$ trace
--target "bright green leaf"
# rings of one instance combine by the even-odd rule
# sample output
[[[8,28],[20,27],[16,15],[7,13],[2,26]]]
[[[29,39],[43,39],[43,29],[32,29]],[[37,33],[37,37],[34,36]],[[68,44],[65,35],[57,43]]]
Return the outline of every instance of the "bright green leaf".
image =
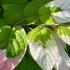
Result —
[[[43,23],[47,25],[55,24],[55,21],[52,16],[50,17],[49,18],[46,14],[41,16],[40,15],[40,19],[42,22]]]
[[[11,34],[8,47],[7,50],[7,56],[12,57],[18,56],[23,50],[25,53],[27,46],[27,41],[26,34],[24,29],[20,27],[14,27]]]
[[[28,33],[28,39],[34,41],[40,41],[45,42],[46,39],[47,41],[49,37],[50,39],[50,30],[48,28],[44,28],[42,29],[39,27],[36,28],[32,30]],[[47,36],[47,37],[46,38],[46,36]]]

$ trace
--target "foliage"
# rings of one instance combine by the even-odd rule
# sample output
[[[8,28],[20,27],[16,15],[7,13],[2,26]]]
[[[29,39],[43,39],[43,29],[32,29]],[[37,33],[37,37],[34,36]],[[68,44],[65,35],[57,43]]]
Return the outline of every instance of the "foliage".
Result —
[[[65,14],[69,14],[69,13],[68,9],[64,9],[67,7],[69,8],[69,4],[70,4],[68,1],[62,0],[60,4],[60,0],[0,0],[0,47],[1,51],[7,50],[2,54],[7,54],[4,56],[8,59],[12,59],[12,60],[16,59],[17,61],[17,63],[15,63],[13,69],[11,69],[8,67],[7,69],[11,70],[15,69],[16,70],[69,70],[70,68],[70,35],[70,16],[66,17],[68,16]],[[64,2],[66,2],[66,5],[64,5]],[[14,63],[13,60],[12,63]],[[4,63],[3,67],[5,65]],[[2,63],[1,61],[0,63]],[[65,11],[66,10],[68,11]],[[4,62],[5,64],[5,61]]]

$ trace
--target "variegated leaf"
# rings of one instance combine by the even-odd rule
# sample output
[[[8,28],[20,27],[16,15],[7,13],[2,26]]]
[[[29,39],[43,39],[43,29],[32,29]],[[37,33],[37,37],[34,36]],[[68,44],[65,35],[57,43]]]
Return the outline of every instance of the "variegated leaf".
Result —
[[[32,30],[29,34],[28,36],[29,40],[28,39],[29,44],[30,52],[35,61],[38,63],[43,70],[52,70],[53,66],[59,63],[57,62],[61,60],[59,60],[60,57],[62,61],[63,59],[65,62],[70,60],[69,59],[69,58],[67,54],[64,49],[65,45],[66,46],[64,42],[58,38],[57,34],[50,30],[51,29],[45,28],[39,30],[37,27],[36,29]],[[33,33],[34,32],[36,33]],[[66,65],[67,67],[67,64]]]
[[[70,22],[70,12],[68,11],[63,11],[59,12],[53,13],[54,18],[57,23],[65,23]]]
[[[70,10],[70,0],[54,0],[54,4],[55,3],[57,7],[59,7],[64,10]]]
[[[59,36],[63,41],[69,45],[70,45],[70,27],[60,26],[56,31]]]
[[[19,64],[22,59],[24,55],[24,52],[23,52],[18,56],[14,58],[7,58],[6,56],[6,52],[7,50],[5,48],[4,50],[0,50],[0,70],[14,70],[15,67]]]

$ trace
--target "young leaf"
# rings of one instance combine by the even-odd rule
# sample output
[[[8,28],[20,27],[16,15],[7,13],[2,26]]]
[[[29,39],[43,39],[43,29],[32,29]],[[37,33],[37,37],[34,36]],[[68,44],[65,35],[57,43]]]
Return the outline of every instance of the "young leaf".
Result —
[[[24,54],[27,48],[27,41],[26,34],[24,29],[20,27],[14,27],[11,34],[8,47],[7,50],[7,56],[9,57],[13,57],[18,56],[23,50],[24,52]]]
[[[38,32],[37,32],[33,35],[33,31],[35,31],[35,30],[35,29],[31,31],[28,35],[29,43],[30,52],[35,61],[36,61],[43,70],[52,70],[53,66],[60,64],[58,63],[60,62],[61,63],[62,60],[62,62],[65,61],[66,65],[65,63],[66,67],[69,60],[69,58],[66,52],[65,51],[64,47],[66,47],[65,43],[60,39],[58,37],[56,33],[51,30],[47,28],[44,28],[42,29]],[[62,70],[60,66],[59,68],[61,70]],[[61,62],[60,59],[60,57],[61,58]],[[37,30],[36,28],[36,32]],[[63,65],[62,63],[61,65]]]

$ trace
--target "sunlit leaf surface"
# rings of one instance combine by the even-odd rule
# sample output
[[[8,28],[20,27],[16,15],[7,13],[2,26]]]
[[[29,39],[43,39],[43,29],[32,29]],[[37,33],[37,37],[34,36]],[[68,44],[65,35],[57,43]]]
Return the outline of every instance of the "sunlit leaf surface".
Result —
[[[70,70],[69,69],[68,65],[67,65],[69,61],[69,57],[68,57],[67,53],[66,53],[64,48],[66,47],[65,43],[61,40],[59,39],[56,33],[52,33],[54,32],[50,30],[51,29],[45,28],[40,30],[38,29],[39,32],[37,32],[37,28],[36,28],[36,32],[34,35],[33,31],[35,31],[35,29],[31,31],[31,34],[30,32],[28,36],[29,38],[29,46],[31,54],[34,59],[40,66],[43,70],[52,70],[53,66],[57,65],[56,66],[55,68],[58,70],[62,70],[62,69],[66,70]],[[63,68],[62,66],[66,66],[66,69],[65,67]],[[63,63],[64,61],[65,63],[66,64]],[[49,31],[49,35],[48,33]]]

